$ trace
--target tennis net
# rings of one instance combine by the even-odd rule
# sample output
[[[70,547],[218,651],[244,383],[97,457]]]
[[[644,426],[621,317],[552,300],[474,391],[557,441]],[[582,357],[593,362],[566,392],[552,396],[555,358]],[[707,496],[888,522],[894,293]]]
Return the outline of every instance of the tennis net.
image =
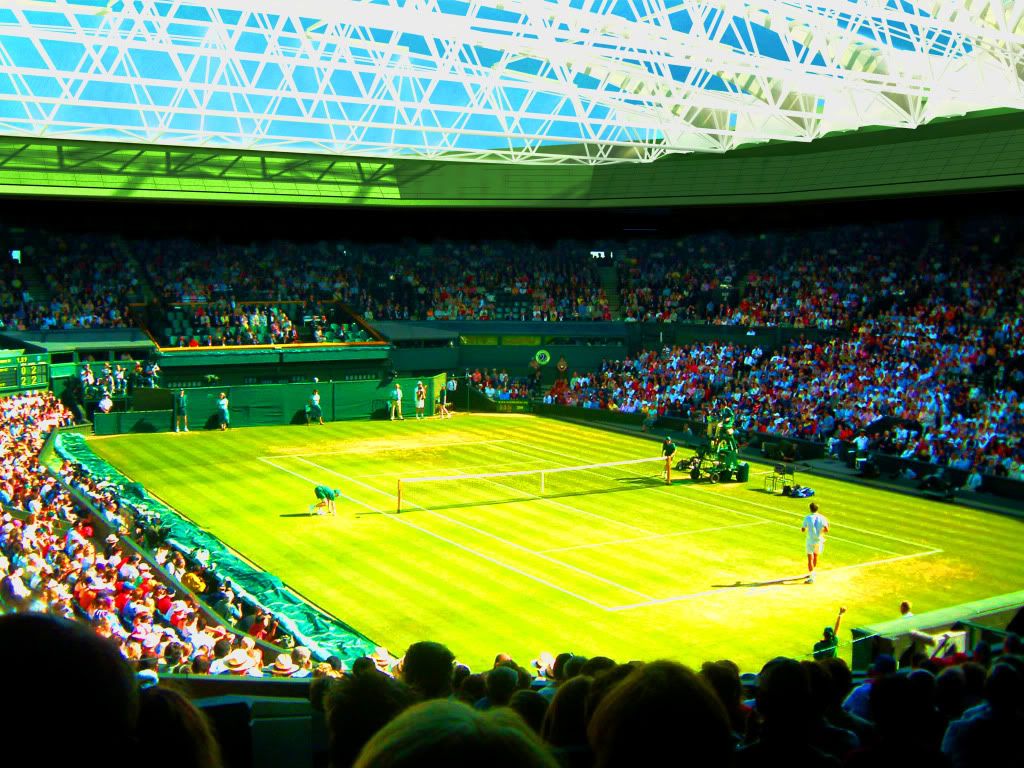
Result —
[[[593,494],[645,488],[671,483],[671,462],[662,457],[654,457],[593,464],[498,472],[399,478],[397,482],[397,511],[412,509],[435,509],[503,503],[540,498]]]

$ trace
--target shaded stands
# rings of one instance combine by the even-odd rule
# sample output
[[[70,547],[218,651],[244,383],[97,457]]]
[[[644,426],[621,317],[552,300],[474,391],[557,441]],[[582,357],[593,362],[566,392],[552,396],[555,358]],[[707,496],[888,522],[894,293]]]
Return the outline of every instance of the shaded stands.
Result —
[[[6,331],[0,334],[0,342],[8,346],[24,347],[28,352],[49,353],[55,357],[54,362],[75,362],[87,360],[143,359],[156,351],[156,344],[143,330],[136,328],[113,328],[109,329],[81,329],[34,331]]]
[[[556,323],[507,321],[380,321],[373,324],[394,346],[392,361],[397,370],[410,373],[441,370],[464,372],[479,368],[507,369],[513,377],[540,373],[542,383],[551,383],[559,374],[557,362],[564,357],[567,367],[566,376],[577,370],[593,370],[603,359],[624,356],[639,331],[622,322],[562,322]],[[540,350],[548,351],[549,362],[539,366],[533,364]]]
[[[0,347],[18,347],[31,354],[46,354],[50,356],[49,387],[75,415],[77,421],[84,421],[90,417],[102,395],[101,387],[88,392],[80,379],[81,365],[89,361],[98,375],[104,363],[123,365],[129,372],[133,371],[135,362],[154,359],[158,349],[153,341],[143,330],[136,328],[98,328],[94,329],[55,329],[43,331],[13,331],[0,334]],[[135,382],[129,377],[127,392],[110,391],[116,411],[128,408],[127,397]]]
[[[208,324],[197,322],[196,311],[202,308],[203,304],[189,305],[177,305],[167,313],[167,324],[163,329],[162,340],[170,346],[218,346],[232,343],[230,326],[217,323]],[[295,303],[244,302],[243,304],[257,306],[267,310],[276,316],[282,313],[291,319],[297,316],[299,305]],[[268,326],[253,327],[254,344],[269,344],[274,342]]]
[[[229,303],[225,299],[209,302],[177,303],[167,310],[163,327],[149,327],[151,334],[169,347],[197,347],[247,345],[261,345],[298,342],[341,343],[379,341],[380,337],[352,309],[337,301],[306,303],[295,301],[241,301]]]

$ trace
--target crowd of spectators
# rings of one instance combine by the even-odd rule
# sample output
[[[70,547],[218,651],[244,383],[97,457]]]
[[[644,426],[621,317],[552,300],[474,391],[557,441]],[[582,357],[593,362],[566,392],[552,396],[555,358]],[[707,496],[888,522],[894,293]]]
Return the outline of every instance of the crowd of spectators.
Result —
[[[211,330],[207,343],[246,343],[277,322],[286,341],[301,321],[281,317],[281,310],[254,329],[251,320],[253,302],[278,304],[336,300],[347,304],[368,320],[439,319],[573,320],[622,319],[628,322],[687,322],[747,326],[783,326],[847,330],[895,312],[955,314],[959,318],[994,322],[1013,317],[1023,284],[1021,268],[1014,265],[1019,225],[1002,217],[966,219],[947,232],[939,222],[908,221],[899,223],[837,226],[747,234],[711,232],[670,240],[643,239],[614,244],[619,294],[609,298],[584,242],[567,240],[545,245],[524,241],[400,241],[383,243],[273,240],[239,243],[38,233],[25,235],[24,260],[46,273],[45,295],[32,296],[25,283],[24,267],[5,261],[0,274],[0,322],[16,328],[121,326],[130,322],[127,304],[154,297],[166,308],[184,306]]]
[[[186,711],[193,726],[167,749],[174,754],[198,744],[206,765],[218,766],[216,739],[200,712],[184,697],[161,684],[161,677],[178,673],[313,679],[312,702],[326,714],[332,766],[432,765],[444,754],[446,763],[588,767],[662,764],[669,754],[707,765],[762,766],[800,762],[818,766],[935,764],[956,767],[994,764],[1016,751],[1024,718],[1024,644],[1009,633],[1001,650],[980,642],[969,655],[951,648],[906,655],[902,671],[891,657],[878,657],[868,680],[855,688],[848,666],[831,652],[814,655],[816,660],[772,659],[755,675],[743,675],[731,661],[706,662],[698,672],[672,661],[618,663],[607,657],[543,656],[529,668],[500,653],[491,669],[474,673],[439,642],[415,642],[399,660],[381,650],[346,667],[337,656],[317,662],[306,648],[290,646],[271,615],[242,605],[230,582],[216,580],[205,552],[184,553],[166,543],[158,517],[121,502],[119,488],[68,462],[54,475],[39,462],[45,433],[71,422],[71,415],[51,393],[14,395],[0,401],[5,428],[0,432],[0,599],[13,616],[0,617],[0,650],[24,671],[10,675],[5,723],[23,736],[34,731],[18,728],[49,674],[67,684],[82,675],[102,688],[104,721],[166,738],[171,706],[175,724]],[[726,344],[679,347],[665,361],[657,353],[607,367],[608,381],[620,381],[635,366],[650,368],[650,385],[679,371],[713,389],[715,361],[729,361],[735,379],[751,381],[758,365],[746,369],[748,355]],[[224,622],[212,623],[192,595],[199,595]],[[481,371],[477,385],[502,381],[502,372]],[[567,386],[588,387],[588,376],[572,375]],[[100,520],[118,532],[101,537],[96,530]],[[90,499],[96,518],[74,494]]]
[[[866,448],[938,465],[1024,479],[1024,365],[1017,318],[996,325],[933,323],[923,316],[888,313],[882,318],[861,322],[850,336],[792,340],[767,354],[760,346],[715,342],[647,350],[625,360],[604,362],[599,371],[558,380],[545,397],[545,402],[706,420],[727,404],[737,414],[737,426],[745,433],[763,433],[823,442],[848,442],[863,434]]]
[[[158,516],[123,502],[118,486],[93,479],[83,467],[66,461],[55,476],[38,462],[46,432],[73,422],[70,412],[50,393],[9,396],[0,401],[5,426],[0,435],[0,505],[3,511],[0,529],[0,600],[18,611],[46,613],[88,623],[96,633],[111,639],[124,657],[146,670],[194,674],[215,673],[276,674],[286,665],[283,655],[294,659],[296,676],[312,673],[310,650],[296,646],[270,613],[244,600],[229,581],[217,578],[210,566],[208,551],[185,552],[166,543],[166,530]],[[74,494],[90,501],[110,533],[101,538],[96,517]],[[283,649],[281,655],[264,660],[260,640]],[[213,610],[204,613],[197,597]],[[141,555],[148,551],[154,565]]]
[[[756,675],[743,675],[731,660],[706,661],[698,671],[671,660],[620,663],[608,657],[587,658],[566,653],[545,660],[538,678],[506,654],[499,654],[490,668],[474,673],[440,642],[416,642],[393,666],[360,658],[350,671],[326,670],[310,686],[312,708],[324,712],[330,765],[366,768],[488,765],[497,768],[605,768],[683,764],[745,768],[782,765],[837,767],[930,765],[965,768],[1015,764],[1024,718],[1024,649],[1018,636],[1010,634],[996,653],[983,642],[971,654],[955,653],[938,658],[918,657],[901,670],[892,657],[878,656],[866,681],[856,686],[847,664],[836,657],[802,661],[781,656],[768,661]],[[161,765],[222,765],[216,736],[203,711],[152,672],[125,658],[116,645],[60,618],[24,614],[0,617],[0,650],[19,661],[24,672],[9,675],[7,692],[17,705],[5,708],[5,723],[21,737],[36,737],[53,722],[40,723],[35,705],[45,706],[44,694],[60,683],[92,694],[91,705],[102,706],[103,723],[142,750],[152,745]],[[81,750],[75,739],[47,747],[47,755],[70,760]],[[294,667],[292,657],[277,657],[282,674]],[[55,657],[78,663],[54,664]]]
[[[192,335],[179,335],[178,346],[213,346],[298,343],[300,339],[299,329],[283,308],[273,305],[240,305],[231,299],[219,298],[211,301],[188,307],[191,314],[189,319]]]
[[[537,391],[537,385],[536,380],[529,377],[512,377],[506,369],[482,369],[477,368],[468,375],[468,383],[491,399],[497,401],[520,400],[526,400],[534,397]]]
[[[90,235],[67,237],[46,232],[38,232],[28,237],[21,235],[15,240],[5,228],[0,227],[0,243],[18,243],[19,247],[9,249],[18,254],[17,259],[5,257],[0,268],[0,330],[33,330],[126,327],[133,324],[129,304],[142,299],[141,274],[126,242],[119,237],[106,238]],[[29,262],[38,266],[40,282],[30,287],[26,266]]]

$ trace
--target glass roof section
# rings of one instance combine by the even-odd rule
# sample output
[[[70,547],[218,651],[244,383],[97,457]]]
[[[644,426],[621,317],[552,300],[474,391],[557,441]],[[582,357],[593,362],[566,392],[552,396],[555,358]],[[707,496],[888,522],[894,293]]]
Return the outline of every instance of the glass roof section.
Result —
[[[1001,0],[717,0],[156,0],[3,0],[0,4],[0,134],[358,156],[533,163],[649,162],[672,152],[725,152],[735,147],[773,140],[811,141],[828,133],[870,126],[915,127],[936,118],[996,107],[1024,108],[1024,3]]]

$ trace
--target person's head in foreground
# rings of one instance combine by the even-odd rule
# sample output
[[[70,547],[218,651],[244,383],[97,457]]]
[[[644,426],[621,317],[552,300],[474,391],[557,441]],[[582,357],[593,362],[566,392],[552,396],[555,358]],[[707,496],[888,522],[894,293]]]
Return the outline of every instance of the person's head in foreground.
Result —
[[[609,692],[597,707],[588,726],[588,735],[597,768],[682,765],[726,767],[733,765],[734,742],[728,717],[724,707],[711,687],[689,668],[672,661],[656,661],[640,667]]]
[[[366,745],[355,764],[356,768],[432,768],[437,765],[450,768],[557,768],[557,762],[516,713],[506,708],[483,711],[475,710],[460,702],[448,700],[434,700],[421,703],[405,711],[378,732]]]

